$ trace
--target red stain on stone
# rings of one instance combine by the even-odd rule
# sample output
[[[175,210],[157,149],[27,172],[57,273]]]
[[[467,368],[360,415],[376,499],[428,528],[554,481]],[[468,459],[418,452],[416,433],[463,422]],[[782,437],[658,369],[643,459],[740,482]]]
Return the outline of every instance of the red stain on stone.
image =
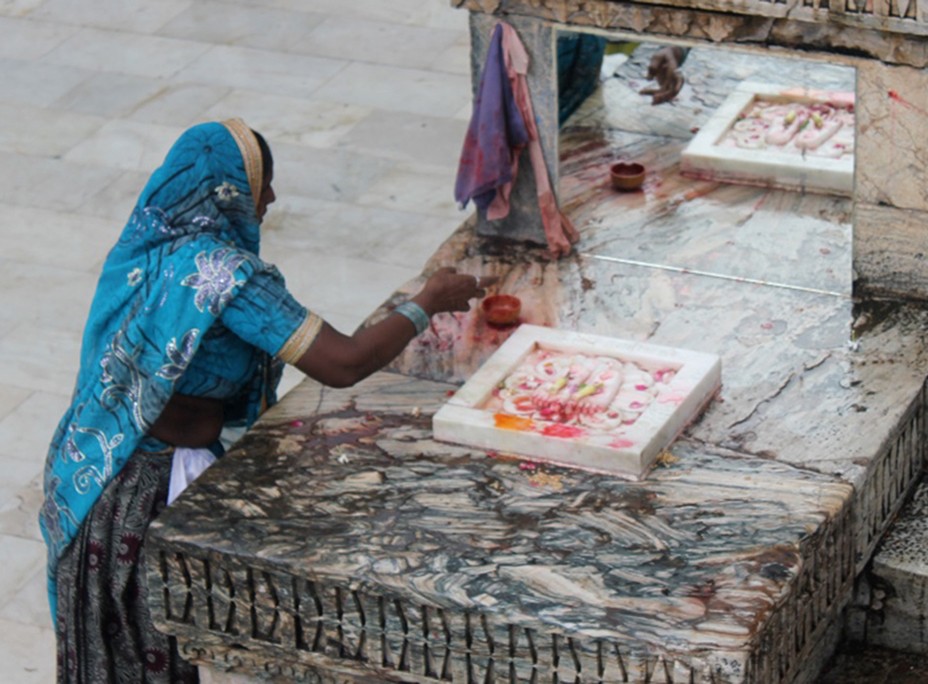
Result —
[[[552,424],[546,426],[542,431],[542,435],[561,438],[576,438],[581,437],[586,434],[586,431],[578,427],[560,424]]]

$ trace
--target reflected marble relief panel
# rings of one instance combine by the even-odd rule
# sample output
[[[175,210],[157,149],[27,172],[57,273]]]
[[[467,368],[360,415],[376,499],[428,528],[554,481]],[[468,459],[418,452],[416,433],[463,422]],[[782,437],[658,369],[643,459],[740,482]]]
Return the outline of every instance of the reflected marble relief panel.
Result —
[[[655,106],[639,91],[650,83],[646,77],[648,61],[658,46],[642,44],[624,61],[612,67],[607,53],[603,81],[561,128],[560,145],[561,164],[560,201],[583,235],[577,249],[583,253],[654,266],[816,290],[849,297],[851,289],[851,198],[820,195],[685,177],[681,171],[681,158],[687,146],[742,81],[761,81],[777,87],[854,92],[855,71],[851,67],[694,47],[681,68],[687,82],[673,102]],[[638,192],[617,192],[610,186],[609,166],[616,161],[640,161],[647,169],[644,185]]]

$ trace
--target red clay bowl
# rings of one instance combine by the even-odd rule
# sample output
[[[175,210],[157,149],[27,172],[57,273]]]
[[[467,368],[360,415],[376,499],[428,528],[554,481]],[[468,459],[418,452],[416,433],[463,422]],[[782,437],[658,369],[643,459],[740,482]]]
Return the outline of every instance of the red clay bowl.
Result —
[[[645,167],[639,163],[617,162],[610,167],[610,175],[613,187],[619,190],[626,191],[636,190],[642,186],[645,176]]]
[[[481,305],[486,321],[491,324],[496,325],[512,325],[518,321],[521,311],[521,300],[516,296],[504,294],[497,294],[484,298]]]

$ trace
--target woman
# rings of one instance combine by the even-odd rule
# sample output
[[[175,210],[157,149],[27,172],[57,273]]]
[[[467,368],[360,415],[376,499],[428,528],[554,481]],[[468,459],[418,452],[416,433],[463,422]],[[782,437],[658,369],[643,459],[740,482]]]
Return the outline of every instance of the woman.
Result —
[[[166,504],[172,465],[183,454],[222,453],[218,440],[223,426],[250,425],[274,399],[283,362],[289,362],[322,383],[339,387],[352,385],[394,359],[436,312],[465,311],[492,281],[443,269],[430,277],[421,291],[380,322],[345,337],[293,299],[277,269],[259,259],[259,225],[274,196],[272,156],[262,137],[237,120],[195,126],[183,134],[144,188],[129,221],[104,264],[84,334],[80,369],[71,403],[52,440],[45,471],[45,498],[39,521],[48,546],[49,599],[58,639],[58,682],[196,682],[196,668],[180,659],[172,640],[154,630],[147,605],[143,539],[149,523]]]

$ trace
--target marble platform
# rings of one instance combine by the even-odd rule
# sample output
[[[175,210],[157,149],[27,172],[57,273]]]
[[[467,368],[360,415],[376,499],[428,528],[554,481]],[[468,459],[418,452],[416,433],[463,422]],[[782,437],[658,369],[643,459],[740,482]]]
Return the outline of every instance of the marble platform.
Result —
[[[497,290],[521,296],[525,323],[719,354],[722,361],[722,392],[641,482],[550,466],[532,469],[484,449],[436,442],[431,417],[512,333],[488,327],[477,312],[439,316],[391,367],[352,389],[332,390],[304,381],[156,521],[151,530],[149,575],[157,621],[194,661],[264,681],[383,682],[811,682],[835,646],[854,582],[924,465],[927,312],[899,304],[862,308],[852,301],[850,199],[688,180],[679,172],[680,151],[749,63],[694,49],[687,62],[687,84],[675,105],[656,109],[636,93],[650,52],[644,47],[562,130],[561,200],[583,235],[574,256],[552,263],[540,249],[477,236],[473,220],[463,224],[380,310],[382,316],[441,265],[501,277]],[[607,165],[618,157],[643,160],[650,171],[641,193],[615,193],[609,188]],[[789,75],[778,62],[760,66]]]

